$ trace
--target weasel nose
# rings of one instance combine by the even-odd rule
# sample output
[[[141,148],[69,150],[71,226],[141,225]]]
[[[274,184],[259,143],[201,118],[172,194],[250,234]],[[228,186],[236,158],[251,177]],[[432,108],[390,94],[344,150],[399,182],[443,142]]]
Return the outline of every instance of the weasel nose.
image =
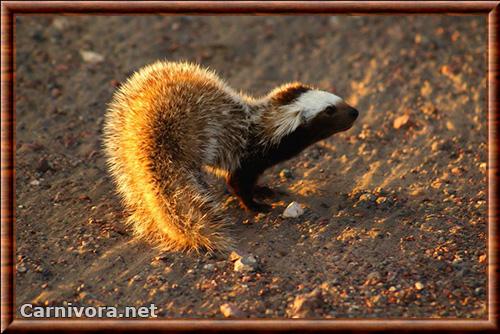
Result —
[[[358,110],[354,109],[355,108],[351,108],[349,111],[350,116],[355,119],[357,118],[359,114]]]

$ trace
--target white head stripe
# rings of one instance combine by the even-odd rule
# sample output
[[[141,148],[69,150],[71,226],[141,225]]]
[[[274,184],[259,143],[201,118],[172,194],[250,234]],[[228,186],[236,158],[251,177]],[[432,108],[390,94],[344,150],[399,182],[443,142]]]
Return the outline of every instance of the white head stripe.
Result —
[[[300,95],[300,97],[294,102],[288,105],[285,105],[280,108],[281,112],[276,113],[271,125],[273,129],[273,136],[270,142],[277,143],[284,136],[292,132],[301,124],[305,121],[309,121],[328,106],[333,105],[337,105],[343,101],[341,98],[335,95],[324,91],[314,90],[310,90]]]
[[[309,120],[313,118],[320,112],[330,105],[337,105],[343,100],[334,94],[323,91],[317,90],[310,90],[301,95],[295,102],[290,105],[285,107],[301,112],[301,116],[307,120]]]

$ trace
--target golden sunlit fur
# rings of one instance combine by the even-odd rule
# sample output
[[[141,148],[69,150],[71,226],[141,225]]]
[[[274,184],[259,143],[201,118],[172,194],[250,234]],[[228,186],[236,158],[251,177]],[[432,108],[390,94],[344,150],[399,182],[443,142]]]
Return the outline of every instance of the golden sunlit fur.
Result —
[[[227,249],[232,243],[225,230],[226,222],[215,202],[215,195],[197,179],[201,177],[197,167],[191,166],[197,162],[215,160],[218,155],[217,148],[206,145],[224,128],[232,129],[235,135],[244,125],[233,124],[226,127],[223,123],[232,115],[222,115],[218,121],[213,114],[225,109],[228,113],[242,111],[233,105],[236,93],[230,90],[213,73],[190,64],[157,62],[136,73],[116,93],[107,113],[104,130],[104,144],[111,173],[114,178],[125,205],[132,212],[127,221],[138,235],[152,241],[156,241],[161,248],[173,250]],[[162,149],[158,144],[159,123],[178,118],[171,130],[172,137],[179,145],[184,135],[189,136],[189,127],[200,126],[199,136],[186,138],[182,153]],[[201,114],[197,123],[193,118],[197,110],[191,110],[193,105],[201,106],[208,119]],[[220,157],[220,162],[226,169],[238,161],[228,157]],[[236,138],[227,138],[227,145],[242,148],[244,143]],[[207,129],[206,124],[213,124],[213,129]],[[156,170],[150,167],[154,164],[159,164]],[[165,173],[160,175],[162,167]]]
[[[298,110],[288,111],[282,107],[294,101],[293,91],[297,95],[308,89],[296,84],[286,85],[261,99],[254,99],[231,89],[211,71],[189,63],[157,62],[138,71],[121,86],[115,94],[105,118],[104,135],[104,145],[110,171],[125,206],[131,212],[127,221],[132,227],[136,234],[154,242],[161,248],[167,250],[229,250],[234,243],[227,233],[228,219],[222,214],[218,197],[206,180],[205,175],[207,171],[223,176],[236,170],[249,151],[257,149],[254,141],[263,147],[273,146],[284,136],[295,130],[305,117]]]

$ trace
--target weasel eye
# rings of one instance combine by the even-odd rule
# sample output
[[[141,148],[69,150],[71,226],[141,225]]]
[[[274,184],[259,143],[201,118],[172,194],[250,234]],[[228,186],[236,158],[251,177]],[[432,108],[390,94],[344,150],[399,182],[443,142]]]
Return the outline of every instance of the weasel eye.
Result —
[[[328,106],[325,110],[325,111],[328,115],[332,115],[336,113],[337,112],[337,108],[334,106]]]

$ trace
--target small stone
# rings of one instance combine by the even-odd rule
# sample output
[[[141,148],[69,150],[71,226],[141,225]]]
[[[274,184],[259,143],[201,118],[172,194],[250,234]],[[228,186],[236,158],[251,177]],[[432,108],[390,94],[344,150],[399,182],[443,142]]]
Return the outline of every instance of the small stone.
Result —
[[[395,119],[393,123],[393,125],[394,129],[398,129],[408,124],[410,118],[408,114],[407,114],[400,116]]]
[[[204,270],[212,271],[215,267],[214,264],[208,263],[210,264],[205,264],[203,267]]]
[[[241,310],[234,305],[226,303],[220,306],[220,310],[223,315],[228,318],[231,317],[241,318],[247,316]]]
[[[21,264],[17,266],[17,272],[22,273],[23,273],[27,271],[27,268],[22,264]]]
[[[255,271],[255,270],[257,266],[257,260],[251,255],[247,255],[249,256],[244,256],[237,260],[234,264],[234,270],[237,272],[250,272]]]
[[[241,280],[243,283],[247,283],[251,281],[252,280],[252,276],[248,275],[244,275],[246,276],[243,276]]]
[[[80,49],[80,54],[84,62],[91,63],[99,63],[103,61],[104,61],[104,56],[100,54],[93,51],[81,50]]]
[[[46,172],[50,169],[52,169],[51,165],[49,163],[46,158],[41,158],[38,162],[38,164],[36,168],[37,171],[41,173],[45,173]]]
[[[290,203],[284,211],[282,215],[286,218],[295,218],[301,216],[304,212],[304,210],[300,204],[294,201]]]
[[[378,195],[384,196],[389,194],[387,192],[384,188],[380,187],[376,187],[373,192]]]
[[[40,185],[40,181],[35,179],[36,180],[32,180],[30,183],[30,185],[34,186],[38,186]]]
[[[479,257],[479,263],[485,263],[487,258],[487,255],[485,254],[481,255]]]
[[[418,290],[422,290],[424,287],[424,285],[420,282],[416,282],[415,284],[415,288]]]
[[[453,73],[450,67],[446,65],[444,65],[440,68],[440,72],[445,75],[449,76],[453,75]]]
[[[289,317],[296,318],[303,318],[308,317],[315,316],[315,310],[321,306],[324,302],[322,299],[322,294],[320,289],[316,288],[311,292],[306,294],[302,294],[295,297],[292,305],[287,309],[287,313]]]
[[[240,252],[236,251],[232,251],[229,255],[229,260],[232,262],[234,262],[238,260],[242,257],[242,254]]]
[[[437,152],[439,149],[439,143],[440,142],[436,141],[432,143],[431,147],[431,151],[433,152]]]
[[[483,287],[479,287],[474,289],[474,293],[476,296],[480,296],[484,294],[485,290]]]
[[[482,164],[481,162],[479,166],[480,170],[485,171],[487,169],[487,165],[486,162],[483,162]]]
[[[375,202],[377,199],[378,198],[374,195],[370,193],[364,193],[359,197],[359,201],[370,202]]]
[[[409,192],[410,195],[413,196],[419,196],[423,194],[424,192],[425,191],[421,188],[416,188],[418,189],[414,189]]]
[[[361,195],[360,194],[358,201],[354,206],[356,207],[369,208],[375,205],[376,199],[377,201],[377,196],[374,195],[370,193],[365,193]]]
[[[87,195],[85,194],[81,194],[83,195],[79,195],[78,198],[81,201],[91,201],[91,198]]]
[[[437,115],[438,111],[436,107],[432,104],[428,103],[423,106],[422,106],[421,110],[424,114],[429,116],[433,116]]]
[[[435,179],[435,180],[431,182],[431,187],[435,189],[437,189],[441,188],[442,184],[443,184],[440,179]]]

